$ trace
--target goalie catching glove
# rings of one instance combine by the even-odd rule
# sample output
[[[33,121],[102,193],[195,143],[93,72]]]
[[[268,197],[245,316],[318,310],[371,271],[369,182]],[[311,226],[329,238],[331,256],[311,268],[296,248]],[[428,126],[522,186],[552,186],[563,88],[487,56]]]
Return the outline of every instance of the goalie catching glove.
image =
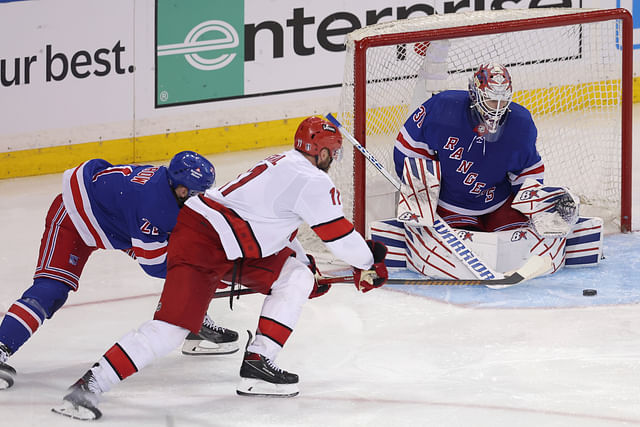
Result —
[[[314,275],[314,286],[308,298],[311,299],[321,296],[325,294],[330,290],[331,286],[330,284],[319,284],[318,280],[322,278],[322,274],[317,267],[315,259],[311,254],[306,254],[309,261],[309,265],[308,266]]]
[[[368,270],[354,269],[354,283],[357,289],[365,293],[375,288],[382,286],[388,280],[388,272],[384,262],[387,252],[387,247],[381,242],[370,240],[366,241],[373,255],[374,261],[373,265]]]
[[[564,187],[554,187],[544,186],[531,178],[527,178],[512,202],[512,207],[523,213],[531,220],[531,224],[539,236],[546,238],[562,238],[566,237],[578,220],[580,199],[573,195],[570,190]]]

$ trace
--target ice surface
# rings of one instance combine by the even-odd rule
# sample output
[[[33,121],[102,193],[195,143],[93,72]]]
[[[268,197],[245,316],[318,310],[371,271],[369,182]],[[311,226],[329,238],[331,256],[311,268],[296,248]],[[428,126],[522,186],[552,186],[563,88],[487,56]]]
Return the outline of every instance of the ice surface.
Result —
[[[493,290],[482,287],[387,287],[361,295],[350,285],[336,285],[326,296],[309,301],[295,330],[277,361],[280,367],[301,375],[300,396],[288,399],[250,398],[234,394],[242,354],[213,357],[185,357],[178,350],[117,386],[103,397],[101,426],[417,426],[640,426],[640,234],[606,236],[604,261],[597,268],[565,270],[552,277],[537,279],[509,289]],[[83,274],[79,292],[72,294],[64,307],[10,360],[19,373],[14,388],[0,392],[0,418],[2,426],[67,426],[81,423],[51,413],[69,386],[121,336],[152,317],[163,282],[146,276],[136,263],[117,251],[100,251],[92,255]],[[2,313],[30,285],[46,212],[55,195],[60,192],[61,175],[0,180],[0,272],[0,309]],[[209,311],[218,323],[241,332],[243,346],[247,330],[254,330],[263,297],[250,294],[235,301],[232,312],[226,299],[214,299]],[[211,156],[218,173],[218,184],[232,178],[279,148]],[[634,204],[634,229],[640,229],[638,202]],[[583,288],[597,288],[597,297],[582,297]],[[636,194],[640,185],[636,172]]]

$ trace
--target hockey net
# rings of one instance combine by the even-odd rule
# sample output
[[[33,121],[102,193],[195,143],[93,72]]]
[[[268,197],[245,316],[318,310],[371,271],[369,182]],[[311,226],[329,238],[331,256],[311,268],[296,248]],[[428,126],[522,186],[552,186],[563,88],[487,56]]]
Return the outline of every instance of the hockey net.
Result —
[[[581,198],[581,215],[604,217],[608,230],[630,230],[631,200],[630,152],[631,136],[631,16],[625,10],[563,9],[542,9],[508,10],[437,15],[378,24],[357,30],[346,37],[346,61],[338,119],[389,171],[393,172],[393,144],[399,129],[412,111],[435,92],[450,89],[467,89],[470,76],[480,63],[499,62],[508,66],[514,85],[514,101],[529,109],[539,130],[538,149],[545,163],[545,184],[567,186]],[[332,166],[331,175],[341,192],[346,214],[350,214],[357,229],[365,235],[370,221],[395,216],[395,189],[345,141],[343,160]]]

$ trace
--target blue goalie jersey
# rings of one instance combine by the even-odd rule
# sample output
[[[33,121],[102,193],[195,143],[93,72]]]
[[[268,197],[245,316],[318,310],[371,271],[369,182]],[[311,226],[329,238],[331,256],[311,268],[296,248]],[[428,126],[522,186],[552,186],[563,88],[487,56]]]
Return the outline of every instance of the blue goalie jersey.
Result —
[[[482,135],[472,113],[468,92],[451,90],[436,94],[416,109],[401,129],[394,145],[394,161],[397,174],[402,177],[404,157],[420,157],[439,160],[441,168],[441,184],[439,205],[446,209],[461,214],[477,216],[492,212],[506,202],[511,195],[517,191],[527,177],[542,181],[544,172],[543,162],[536,148],[537,130],[528,110],[516,103],[511,103],[508,115],[497,133]]]
[[[94,159],[83,163],[76,168],[67,170],[63,175],[63,201],[70,218],[84,241],[89,246],[104,249],[133,249],[136,259],[144,270],[152,276],[162,278],[166,276],[166,257],[169,234],[175,226],[180,207],[168,182],[167,168],[160,166],[112,165],[103,159]]]

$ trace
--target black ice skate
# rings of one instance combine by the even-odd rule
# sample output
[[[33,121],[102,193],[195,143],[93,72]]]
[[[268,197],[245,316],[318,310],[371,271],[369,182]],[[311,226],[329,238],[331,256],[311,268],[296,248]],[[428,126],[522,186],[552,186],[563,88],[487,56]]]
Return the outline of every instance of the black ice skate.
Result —
[[[6,361],[11,354],[11,351],[2,343],[0,343],[0,390],[7,389],[11,387],[14,383],[14,379],[16,375],[16,370],[11,366],[6,363]]]
[[[190,331],[184,342],[182,349],[182,353],[186,355],[217,355],[236,353],[239,349],[237,342],[238,340],[238,332],[216,325],[210,317],[206,315],[202,326],[198,334],[191,333]]]
[[[56,408],[52,408],[53,412],[76,419],[83,420],[98,420],[103,415],[97,407],[99,399],[100,391],[95,381],[92,371],[90,369],[86,374],[69,388],[70,393],[63,397],[63,401],[61,406]]]
[[[245,351],[244,359],[241,366],[240,373],[241,380],[237,388],[237,394],[247,396],[286,397],[292,397],[298,395],[298,375],[282,370],[271,360],[259,354],[247,351]],[[252,339],[252,335],[249,331],[249,339],[247,343],[247,348]]]

